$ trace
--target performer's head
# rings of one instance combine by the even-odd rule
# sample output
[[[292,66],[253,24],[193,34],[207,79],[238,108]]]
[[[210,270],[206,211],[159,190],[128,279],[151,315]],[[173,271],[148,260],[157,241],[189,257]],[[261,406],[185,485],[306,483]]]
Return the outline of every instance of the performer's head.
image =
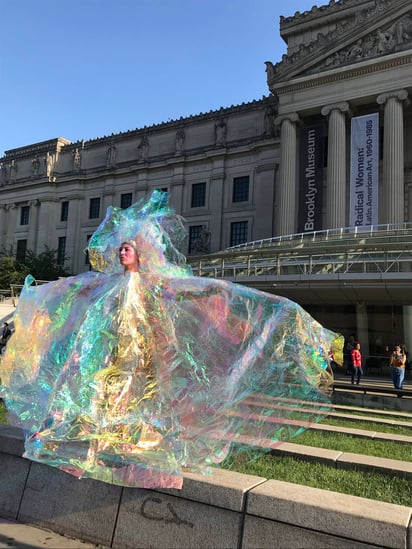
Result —
[[[123,242],[119,249],[119,259],[120,263],[124,268],[124,272],[138,272],[140,264],[139,263],[139,255],[137,250],[134,244],[130,242]]]

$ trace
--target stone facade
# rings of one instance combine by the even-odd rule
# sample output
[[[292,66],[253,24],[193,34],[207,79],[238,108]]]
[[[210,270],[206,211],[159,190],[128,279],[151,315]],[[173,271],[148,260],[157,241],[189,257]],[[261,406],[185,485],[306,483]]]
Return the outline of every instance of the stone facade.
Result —
[[[109,205],[120,206],[128,205],[156,188],[167,190],[170,194],[171,205],[187,219],[189,230],[188,253],[216,251],[235,243],[235,238],[246,240],[258,239],[272,234],[273,209],[279,138],[274,125],[276,102],[272,96],[262,100],[184,119],[88,141],[72,143],[60,138],[8,151],[1,160],[0,213],[0,245],[6,248],[19,246],[19,242],[38,253],[46,246],[55,249],[64,245],[72,273],[83,272],[87,266],[87,259],[83,251],[89,237],[97,227]],[[240,236],[232,228],[241,228]]]
[[[84,252],[88,238],[97,227],[109,205],[126,206],[156,188],[168,190],[171,204],[187,220],[189,232],[186,254],[213,254],[230,246],[256,240],[302,232],[301,208],[302,196],[301,184],[302,172],[300,148],[309,128],[320,127],[325,151],[318,167],[319,182],[315,229],[323,230],[350,227],[350,165],[351,121],[356,117],[378,113],[379,146],[377,226],[412,222],[412,5],[410,0],[332,0],[327,4],[280,20],[280,32],[287,45],[287,53],[277,62],[265,61],[269,97],[251,102],[127,132],[75,143],[60,138],[7,151],[0,161],[0,248],[13,247],[19,254],[28,248],[40,253],[46,245],[67,254],[70,271],[78,274],[89,267]],[[371,295],[367,303],[356,298],[356,310],[346,329],[367,333],[367,306],[378,302],[373,286],[361,295]],[[412,301],[405,300],[403,321],[412,326]],[[389,326],[392,312],[385,313]],[[304,304],[311,311],[310,303]]]

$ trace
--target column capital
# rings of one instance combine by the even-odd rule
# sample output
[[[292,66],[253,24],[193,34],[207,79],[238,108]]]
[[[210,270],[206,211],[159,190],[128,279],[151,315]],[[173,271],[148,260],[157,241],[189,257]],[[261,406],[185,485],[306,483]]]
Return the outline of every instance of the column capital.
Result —
[[[399,101],[405,101],[408,97],[408,93],[406,89],[402,89],[400,90],[396,90],[384,93],[379,95],[376,100],[379,105],[384,105],[389,99],[393,98],[398,100]]]
[[[275,125],[281,125],[283,121],[287,120],[291,122],[292,123],[298,123],[300,120],[299,115],[295,112],[291,112],[293,113],[288,113],[280,115],[281,116],[276,117],[275,121]]]
[[[346,102],[339,102],[337,103],[336,103],[324,106],[321,110],[321,114],[326,117],[330,115],[332,111],[338,110],[342,113],[347,113],[351,115],[350,107],[348,103]]]

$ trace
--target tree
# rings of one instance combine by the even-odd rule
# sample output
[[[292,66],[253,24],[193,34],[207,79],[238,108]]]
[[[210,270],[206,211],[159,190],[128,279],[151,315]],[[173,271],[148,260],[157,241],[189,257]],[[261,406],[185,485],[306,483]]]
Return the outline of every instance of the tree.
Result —
[[[23,285],[26,275],[30,274],[37,280],[50,281],[55,280],[62,276],[68,276],[70,272],[63,266],[68,257],[63,257],[62,266],[58,260],[58,250],[49,249],[46,245],[44,252],[37,254],[27,249],[24,260],[17,260],[14,252],[12,248],[0,250],[0,289],[9,289],[11,284]]]
[[[45,246],[45,250],[39,254],[36,255],[33,251],[27,250],[24,261],[22,263],[28,270],[28,271],[36,280],[46,280],[48,281],[55,280],[62,276],[69,276],[69,271],[63,266],[67,258],[63,258],[62,264],[58,264],[58,251]]]
[[[26,266],[18,263],[14,257],[4,256],[0,258],[0,289],[5,289],[9,290],[11,284],[22,285],[26,276],[29,272]]]

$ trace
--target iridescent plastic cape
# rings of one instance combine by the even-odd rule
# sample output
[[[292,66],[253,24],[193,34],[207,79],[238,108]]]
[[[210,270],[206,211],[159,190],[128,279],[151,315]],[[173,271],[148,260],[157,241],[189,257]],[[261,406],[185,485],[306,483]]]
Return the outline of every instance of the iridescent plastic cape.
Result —
[[[59,468],[78,477],[89,477],[114,484],[147,488],[162,487],[181,488],[183,470],[205,470],[224,459],[233,443],[243,448],[273,447],[297,434],[320,418],[325,412],[332,379],[327,370],[329,351],[338,353],[342,346],[342,338],[324,328],[299,306],[290,300],[222,280],[194,277],[176,246],[185,235],[181,219],[167,206],[164,193],[155,191],[149,200],[138,202],[126,210],[109,208],[106,217],[89,242],[89,257],[94,270],[36,287],[28,276],[14,318],[15,330],[0,365],[1,392],[9,411],[10,422],[23,427],[26,436],[24,457]],[[124,274],[117,257],[119,246],[126,241],[133,244],[140,253],[140,273]]]

